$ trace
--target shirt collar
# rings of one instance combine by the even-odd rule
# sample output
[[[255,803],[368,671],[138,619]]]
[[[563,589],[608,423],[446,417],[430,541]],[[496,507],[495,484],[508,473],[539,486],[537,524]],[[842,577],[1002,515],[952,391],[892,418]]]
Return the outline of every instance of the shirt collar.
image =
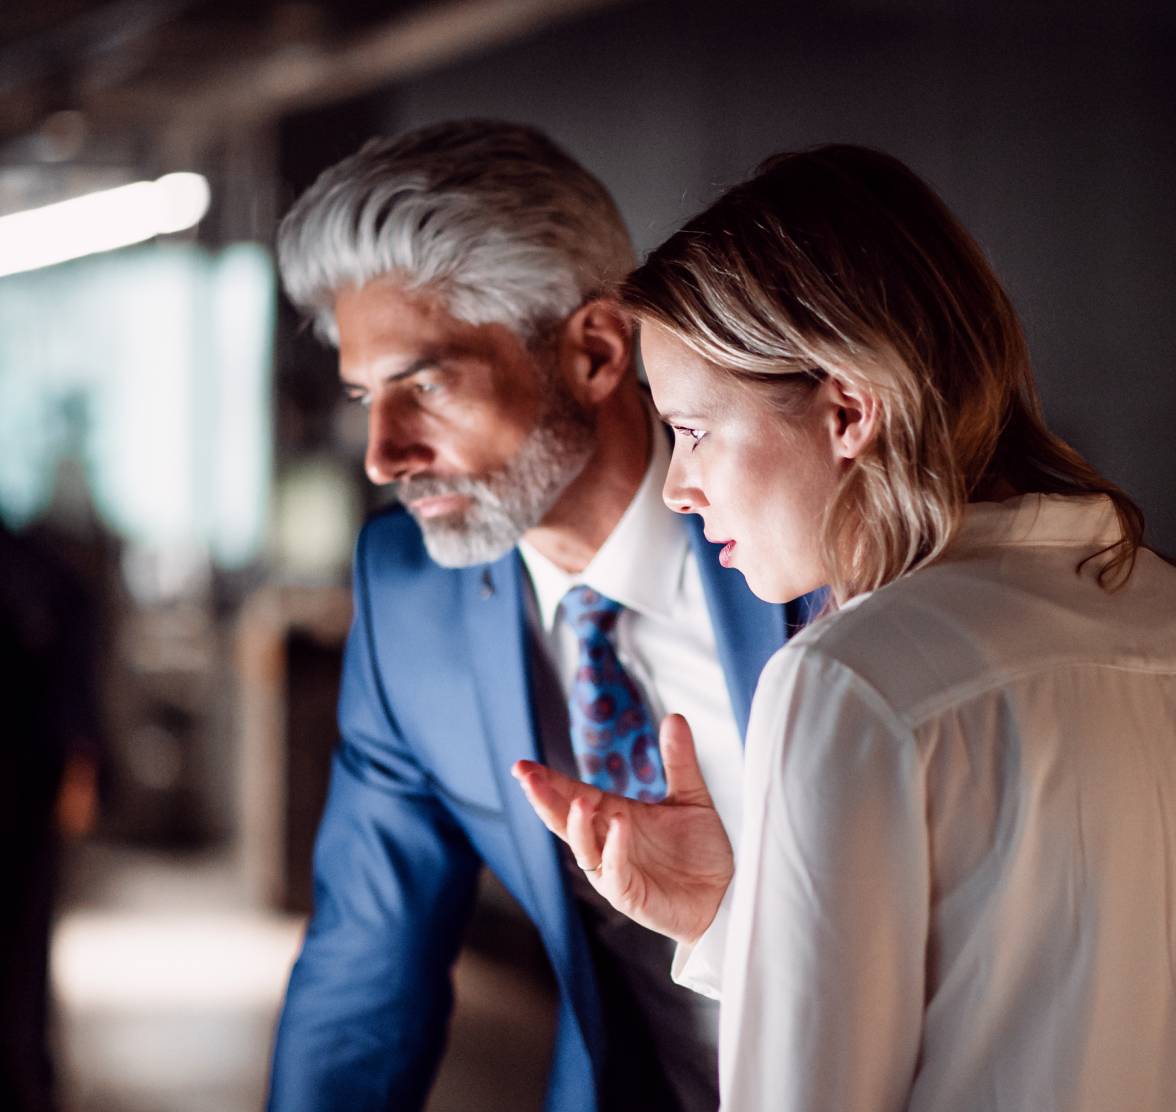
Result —
[[[584,583],[629,609],[646,615],[669,617],[679,588],[688,548],[688,536],[677,514],[666,507],[661,496],[671,452],[661,426],[650,413],[652,454],[644,478],[627,509],[586,568],[576,576],[567,574],[523,539],[518,546],[530,576],[544,630],[554,629],[561,600],[571,586]]]
[[[969,503],[965,508],[962,522],[942,558],[949,560],[996,547],[1065,547],[1088,548],[1093,552],[1119,541],[1123,535],[1111,499],[1104,495],[1061,495],[1027,494],[999,502]],[[838,608],[839,613],[857,606],[876,592],[870,590],[851,597]]]
[[[976,549],[1010,546],[1056,546],[1096,548],[1115,543],[1121,538],[1121,531],[1111,498],[1104,495],[1057,495],[1029,494],[999,502],[977,502],[967,506],[962,524],[949,549],[951,555]]]

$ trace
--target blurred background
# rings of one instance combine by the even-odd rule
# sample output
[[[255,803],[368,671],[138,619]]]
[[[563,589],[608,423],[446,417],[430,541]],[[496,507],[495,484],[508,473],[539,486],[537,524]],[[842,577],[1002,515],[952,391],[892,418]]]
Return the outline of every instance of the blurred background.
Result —
[[[362,477],[363,416],[342,406],[331,353],[302,328],[278,289],[271,248],[277,219],[321,170],[371,137],[458,115],[497,116],[541,125],[611,187],[643,252],[775,150],[833,141],[863,142],[897,154],[930,180],[980,239],[1024,315],[1050,423],[1144,505],[1153,546],[1176,551],[1176,7],[1167,0],[828,0],[824,3],[672,0],[5,0],[0,13],[0,597],[13,617],[0,672],[19,727],[6,743],[4,862],[21,880],[26,905],[6,926],[4,974],[25,994],[5,1023],[5,1054],[36,1072],[37,952],[51,932],[50,1037],[64,1112],[242,1112],[261,1107],[274,1015],[309,903],[309,852],[325,786],[341,647],[349,621],[348,564],[356,528],[378,498]],[[550,1038],[551,988],[534,936],[490,878],[457,976],[459,1011],[432,1110],[538,1109]]]

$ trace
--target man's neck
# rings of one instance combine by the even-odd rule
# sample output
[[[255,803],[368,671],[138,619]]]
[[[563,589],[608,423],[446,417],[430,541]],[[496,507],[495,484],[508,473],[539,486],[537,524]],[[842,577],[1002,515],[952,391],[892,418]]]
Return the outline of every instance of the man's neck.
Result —
[[[581,473],[569,486],[541,523],[526,533],[525,538],[538,552],[569,574],[577,574],[587,566],[621,519],[639,488],[648,466],[651,451],[650,420],[642,392],[635,386],[598,414],[598,447]]]

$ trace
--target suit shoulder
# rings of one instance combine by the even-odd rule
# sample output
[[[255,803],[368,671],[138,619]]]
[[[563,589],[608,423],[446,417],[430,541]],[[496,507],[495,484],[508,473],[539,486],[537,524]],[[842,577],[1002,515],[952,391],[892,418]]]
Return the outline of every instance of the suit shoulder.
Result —
[[[428,556],[419,527],[409,513],[400,505],[393,505],[378,511],[368,518],[360,531],[355,552],[355,575],[383,579],[391,575],[396,578],[441,575],[447,572],[432,561]]]
[[[398,503],[391,503],[372,512],[365,521],[361,529],[360,538],[362,544],[365,537],[380,535],[415,534],[419,537],[419,528],[405,508]]]

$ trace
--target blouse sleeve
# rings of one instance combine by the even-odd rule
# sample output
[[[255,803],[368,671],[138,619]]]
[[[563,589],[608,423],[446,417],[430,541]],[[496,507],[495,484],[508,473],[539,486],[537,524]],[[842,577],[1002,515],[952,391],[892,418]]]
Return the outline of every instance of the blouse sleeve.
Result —
[[[888,1112],[906,1107],[921,1038],[929,903],[928,856],[922,768],[913,737],[872,686],[840,663],[800,647],[782,649],[765,669],[758,686],[748,737],[742,840],[726,941],[722,978],[721,1075],[725,1112],[788,1109],[792,1112]]]
[[[674,982],[706,997],[716,1000],[721,998],[721,979],[726,937],[734,891],[734,882],[728,886],[713,920],[701,937],[693,943],[679,943],[674,952],[671,969],[671,976]]]

